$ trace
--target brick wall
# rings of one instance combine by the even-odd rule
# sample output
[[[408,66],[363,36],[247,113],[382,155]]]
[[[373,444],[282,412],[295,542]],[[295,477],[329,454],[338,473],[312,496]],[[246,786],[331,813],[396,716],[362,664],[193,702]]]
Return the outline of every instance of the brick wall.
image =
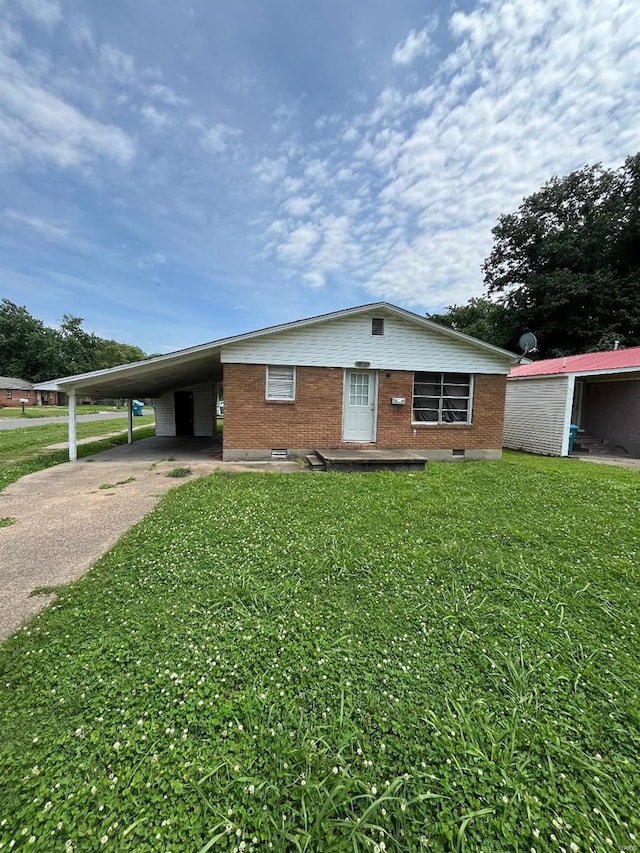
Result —
[[[20,389],[11,389],[9,392],[5,389],[0,389],[0,406],[5,407],[21,407],[21,399],[26,399],[29,401],[25,405],[31,406],[36,405],[36,392],[32,390]],[[8,393],[12,395],[9,399]]]
[[[378,437],[377,446],[386,448],[445,449],[502,449],[506,376],[476,374],[474,380],[472,425],[459,424],[444,426],[416,426],[411,424],[411,405],[413,390],[413,372],[390,372],[381,371],[379,375],[378,420]],[[406,406],[392,406],[390,401],[392,396],[406,397]]]
[[[296,373],[296,401],[265,401],[265,365],[225,364],[224,369],[224,449],[337,449],[351,446],[342,442],[342,413],[344,372],[342,368],[298,367]],[[377,435],[375,446],[382,448],[402,448],[446,450],[459,449],[500,450],[502,446],[506,377],[498,375],[476,375],[474,382],[473,425],[429,426],[412,426],[411,419],[413,373],[402,371],[379,371]],[[391,406],[391,396],[406,398],[405,406]]]
[[[640,379],[626,381],[594,382],[588,383],[585,389],[584,414],[583,426],[587,434],[593,437],[606,439],[614,452],[617,447],[623,448],[629,455],[640,456]]]

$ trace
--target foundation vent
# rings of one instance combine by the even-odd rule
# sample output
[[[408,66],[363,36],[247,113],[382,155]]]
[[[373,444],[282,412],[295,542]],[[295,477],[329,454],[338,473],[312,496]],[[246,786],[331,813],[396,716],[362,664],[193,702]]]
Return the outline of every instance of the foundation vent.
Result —
[[[287,449],[271,449],[271,460],[287,460]]]

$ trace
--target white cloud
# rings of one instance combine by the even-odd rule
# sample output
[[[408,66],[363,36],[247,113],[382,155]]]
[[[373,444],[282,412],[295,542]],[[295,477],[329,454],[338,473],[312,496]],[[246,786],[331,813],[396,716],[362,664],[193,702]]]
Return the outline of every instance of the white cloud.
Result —
[[[307,259],[313,248],[320,238],[320,234],[317,228],[310,224],[303,224],[289,234],[286,241],[279,247],[278,252],[279,257],[283,260],[290,263],[299,263]]]
[[[286,211],[292,216],[301,217],[307,216],[310,212],[317,204],[319,200],[319,196],[315,194],[314,195],[305,197],[301,196],[290,198],[285,204]]]
[[[168,106],[177,106],[189,104],[189,99],[177,95],[169,86],[156,83],[147,87],[147,92],[149,96],[154,97],[161,101]]]
[[[120,163],[128,163],[135,155],[135,146],[128,134],[114,125],[89,118],[78,109],[47,89],[43,84],[19,63],[6,55],[0,55],[0,163],[27,161],[51,162],[60,167],[82,167],[98,157],[104,157]]]
[[[48,240],[55,241],[65,241],[70,235],[70,231],[69,227],[58,222],[54,222],[37,217],[21,213],[18,211],[8,209],[3,212],[3,217],[11,223],[34,232]]]
[[[456,45],[435,70],[427,86],[410,77],[401,86],[383,89],[372,111],[349,119],[334,140],[314,143],[289,168],[303,176],[295,197],[319,196],[317,208],[323,212],[303,253],[281,248],[290,245],[292,234],[282,235],[274,250],[291,272],[316,287],[329,278],[367,287],[375,295],[432,310],[482,293],[481,265],[491,248],[491,230],[499,215],[516,209],[522,199],[554,175],[563,175],[587,163],[621,164],[624,157],[640,149],[637,117],[640,112],[637,70],[640,65],[640,7],[632,0],[571,0],[560,5],[550,0],[531,0],[520,4],[502,0],[487,0],[468,15],[455,11],[448,24]],[[398,47],[396,59],[410,61],[428,49],[428,39],[416,31]]]
[[[320,289],[326,285],[326,280],[324,274],[318,270],[313,270],[303,274],[303,279],[311,288]]]
[[[124,85],[136,82],[138,77],[133,57],[113,45],[108,44],[104,44],[100,46],[99,56],[99,60],[104,72],[117,82]]]
[[[285,104],[280,104],[274,111],[270,127],[272,131],[276,133],[281,132],[286,129],[293,119],[296,111],[293,107]]]
[[[342,168],[337,171],[336,176],[337,181],[348,181],[352,179],[354,175],[353,170],[348,168]]]
[[[318,159],[314,159],[305,167],[304,174],[305,178],[313,182],[320,183],[326,181],[328,173],[327,172],[327,167],[325,163]]]
[[[288,176],[282,182],[282,187],[285,193],[290,194],[298,193],[304,185],[304,181],[299,178],[295,178]]]
[[[198,117],[194,117],[190,120],[189,124],[200,131],[200,144],[205,151],[210,154],[219,154],[224,152],[228,148],[230,139],[241,134],[241,130],[222,123],[210,125],[202,119]]]
[[[80,17],[71,17],[67,24],[71,37],[76,44],[89,48],[91,51],[95,50],[95,39],[89,23],[86,18]]]
[[[62,12],[58,0],[20,0],[19,7],[23,13],[36,22],[48,28],[52,27],[59,23],[62,17]]]
[[[160,252],[154,252],[150,254],[142,256],[138,259],[137,266],[142,269],[147,269],[161,266],[167,263],[167,258],[165,254]]]
[[[273,183],[284,178],[287,169],[288,161],[286,157],[282,156],[277,158],[269,158],[265,157],[253,167],[253,171],[260,181],[267,183]]]
[[[154,130],[160,130],[165,128],[172,123],[170,116],[165,112],[158,110],[152,105],[145,105],[140,110],[141,115],[146,124]]]
[[[434,51],[434,44],[432,36],[438,25],[438,19],[435,15],[424,28],[418,31],[411,30],[404,42],[398,43],[393,51],[392,58],[394,64],[402,65],[406,66],[412,64],[419,56],[427,56]]]

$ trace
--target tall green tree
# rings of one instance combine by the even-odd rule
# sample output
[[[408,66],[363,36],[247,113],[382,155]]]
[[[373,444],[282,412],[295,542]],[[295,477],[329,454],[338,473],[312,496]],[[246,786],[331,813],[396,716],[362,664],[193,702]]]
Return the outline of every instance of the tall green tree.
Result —
[[[505,309],[513,331],[511,343],[517,342],[517,334],[526,329],[538,334],[541,353],[546,356],[569,354],[604,348],[616,339],[627,345],[640,345],[640,153],[628,158],[619,170],[606,169],[599,165],[585,167],[562,178],[553,178],[537,192],[524,199],[517,211],[500,217],[493,231],[494,245],[483,267],[488,296],[498,300]]]
[[[39,320],[31,316],[25,307],[19,306],[7,299],[0,301],[0,374],[35,381],[47,379],[47,360],[56,349],[56,334],[54,330],[47,327]]]
[[[31,316],[24,306],[19,306],[7,299],[1,299],[0,304],[0,375],[18,377],[35,383],[56,377],[111,367],[145,358],[145,353],[138,347],[101,338],[83,329],[81,317],[65,314],[58,329],[46,326],[43,322]]]
[[[472,298],[464,305],[456,305],[448,306],[445,313],[427,315],[428,319],[450,327],[479,339],[507,349],[512,343],[513,332],[510,322],[508,309],[504,306],[486,298]]]

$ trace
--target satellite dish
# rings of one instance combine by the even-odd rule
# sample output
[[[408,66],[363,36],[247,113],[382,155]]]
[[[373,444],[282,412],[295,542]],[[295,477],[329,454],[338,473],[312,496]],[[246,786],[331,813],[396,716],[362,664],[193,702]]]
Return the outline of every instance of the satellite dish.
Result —
[[[519,338],[519,346],[523,353],[523,358],[529,353],[537,352],[537,338],[532,332],[526,332]]]

